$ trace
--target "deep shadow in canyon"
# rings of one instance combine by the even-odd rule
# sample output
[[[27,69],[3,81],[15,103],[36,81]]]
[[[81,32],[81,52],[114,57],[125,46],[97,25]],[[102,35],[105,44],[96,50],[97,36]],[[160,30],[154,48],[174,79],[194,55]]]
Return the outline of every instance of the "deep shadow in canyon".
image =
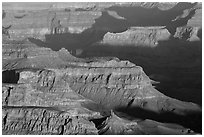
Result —
[[[103,57],[112,56],[117,57],[122,60],[128,60],[142,67],[147,75],[152,79],[161,83],[156,85],[155,85],[158,90],[168,96],[184,101],[190,101],[201,105],[202,103],[202,58],[202,42],[187,42],[171,38],[167,41],[159,42],[159,45],[155,48],[139,46],[135,47],[130,45],[119,46],[101,45],[95,44],[102,40],[104,35],[108,32],[112,32],[116,33],[125,31],[132,26],[157,26],[161,25],[166,27],[171,33],[175,31],[177,27],[186,25],[188,20],[195,14],[195,10],[192,10],[188,16],[176,21],[171,21],[183,13],[183,10],[193,7],[196,3],[179,3],[173,8],[166,11],[162,11],[157,8],[148,9],[141,7],[112,7],[107,10],[114,10],[121,16],[125,17],[127,20],[119,20],[109,15],[106,11],[102,12],[102,16],[95,20],[95,23],[88,29],[79,34],[66,33],[64,34],[49,34],[45,36],[45,41],[38,40],[30,37],[30,41],[40,46],[48,47],[56,51],[64,47],[70,51],[74,55],[82,58],[93,57]],[[199,30],[199,36],[201,40],[202,33]],[[83,53],[76,54],[78,49]]]
[[[129,28],[133,26],[166,26],[170,33],[175,31],[177,27],[186,25],[188,20],[195,14],[195,10],[192,10],[189,14],[189,15],[184,18],[175,21],[171,21],[174,19],[178,16],[182,14],[184,9],[192,8],[195,4],[180,2],[182,3],[179,3],[173,8],[169,10],[165,11],[160,10],[157,8],[149,8],[151,9],[140,7],[119,7],[115,6],[105,9],[115,11],[121,16],[127,19],[123,20],[119,19],[117,19],[109,15],[107,11],[102,11],[102,15],[99,18],[95,19],[95,23],[92,26],[92,27],[85,30],[81,33],[77,34],[70,33],[56,34],[46,34],[45,37],[45,41],[37,40],[39,39],[30,38],[31,41],[35,43],[39,46],[45,46],[57,51],[64,47],[75,54],[76,49],[81,49],[83,50],[95,43],[100,41],[104,38],[103,37],[107,32],[118,33],[126,31]]]
[[[132,45],[117,46],[105,45],[96,45],[86,49],[80,57],[95,57],[112,56],[117,57],[122,60],[128,60],[142,67],[147,75],[152,79],[161,83],[154,85],[158,90],[166,95],[183,101],[187,101],[196,103],[202,106],[202,46],[201,42],[182,42],[178,40],[172,40],[170,41],[166,41],[160,42],[158,46],[154,48],[138,46],[137,48]]]
[[[118,108],[115,110],[117,115],[117,112],[119,116],[122,117],[126,115],[130,116],[131,119],[130,120],[133,118],[145,120],[146,119],[154,120],[158,122],[167,123],[175,123],[184,126],[184,127],[192,129],[192,130],[197,132],[200,133],[202,132],[202,120],[201,122],[202,117],[202,113],[198,112],[195,112],[191,114],[185,115],[179,115],[172,112],[166,112],[158,113],[151,111],[147,110],[137,107],[133,107],[129,108]],[[118,113],[119,112],[121,113]],[[125,114],[122,114],[123,113]]]
[[[189,13],[185,18],[179,18],[179,19],[174,21],[174,20],[177,16],[182,15],[183,11],[183,10],[191,8],[197,4],[195,3],[190,3],[180,2],[172,8],[168,10],[159,10],[157,7],[148,9],[149,8],[137,7],[121,7],[115,6],[108,8],[108,10],[112,10],[117,12],[119,16],[125,17],[127,22],[126,23],[127,25],[132,26],[166,26],[166,27],[171,34],[173,34],[177,31],[176,30],[177,27],[186,25],[188,21],[195,13],[195,9],[192,9]],[[107,23],[107,22],[108,21],[104,22]]]
[[[194,6],[196,4],[180,3],[173,8],[167,11],[162,11],[157,8],[149,9],[138,7],[133,7],[129,9],[126,7],[112,7],[107,9],[115,11],[119,14],[118,15],[126,18],[126,20],[120,20],[111,16],[105,11],[103,12],[101,17],[98,18],[93,26],[79,34],[66,33],[64,34],[51,34],[45,35],[45,42],[38,39],[29,38],[29,40],[39,46],[47,47],[57,51],[63,48],[65,48],[70,51],[73,55],[81,58],[104,57],[116,57],[122,60],[127,60],[143,68],[145,73],[153,80],[160,82],[159,84],[154,84],[155,88],[167,96],[178,99],[182,101],[193,102],[202,106],[202,31],[199,29],[198,36],[201,40],[201,41],[192,42],[176,39],[172,37],[167,41],[159,41],[159,44],[154,48],[141,45],[120,45],[122,46],[103,44],[104,45],[97,43],[102,40],[104,35],[108,32],[112,32],[117,33],[122,32],[133,26],[165,26],[173,36],[177,27],[186,25],[188,20],[195,14],[195,10],[192,10],[188,16],[176,21],[171,21],[177,17],[177,16],[182,14],[183,10]],[[115,113],[119,112],[119,117],[121,112],[135,119],[148,119],[166,123],[175,123],[191,129],[196,132],[202,133],[202,116],[201,112],[197,112],[184,116],[176,114],[172,112],[155,113],[155,112],[136,107],[119,107],[114,110]],[[92,105],[88,104],[83,106],[89,108],[103,113],[105,117],[100,119],[93,119],[89,121],[94,122],[97,128],[107,117],[107,115],[111,110],[107,110],[100,105],[94,104]],[[14,70],[10,71],[4,71],[2,74],[3,83],[17,84],[20,75]],[[44,109],[54,109],[59,110],[56,108],[40,107]],[[31,106],[27,106],[26,108],[34,108]],[[17,106],[10,109],[18,108]],[[81,52],[77,53],[79,49]]]
[[[3,71],[2,74],[2,83],[8,83],[13,84],[17,84],[20,77],[19,78],[20,74],[14,70],[5,70],[7,71]]]

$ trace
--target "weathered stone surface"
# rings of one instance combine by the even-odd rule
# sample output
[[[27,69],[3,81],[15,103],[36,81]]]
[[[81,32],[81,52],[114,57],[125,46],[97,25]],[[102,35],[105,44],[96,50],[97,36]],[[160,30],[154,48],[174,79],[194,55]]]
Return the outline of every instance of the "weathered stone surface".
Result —
[[[2,130],[3,134],[31,134],[42,135],[51,134],[55,135],[82,134],[97,134],[97,131],[98,132],[93,123],[81,117],[76,116],[72,116],[68,113],[58,110],[54,110],[50,108],[24,107],[5,107],[2,112],[2,116],[3,120],[2,125]]]
[[[175,34],[174,35],[175,38],[177,38],[190,41],[199,41],[200,39],[198,36],[198,32],[200,29],[200,27],[195,27],[188,26],[184,27],[178,27]]]
[[[37,43],[45,47],[47,43],[37,39],[45,39],[47,34],[56,36],[66,33],[80,33],[95,24],[95,19],[100,17],[105,8],[116,5],[119,6],[141,6],[147,8],[159,8],[159,10],[167,10],[172,9],[177,10],[179,6],[175,8],[176,3],[105,3],[81,3],[81,5],[76,3],[49,3],[29,5],[16,3],[11,4],[7,3],[3,3],[3,29],[2,67],[3,71],[2,100],[2,130],[3,134],[65,134],[191,134],[195,133],[187,127],[196,129],[196,125],[199,125],[201,109],[198,105],[188,102],[183,102],[166,96],[155,89],[152,85],[152,80],[145,73],[142,68],[128,61],[122,61],[116,58],[106,58],[84,59],[77,58],[71,55],[69,51],[64,48],[58,51],[53,51],[49,48],[39,47],[32,43]],[[159,41],[168,40],[171,35],[165,27],[151,27],[132,27],[127,31],[120,33],[107,33],[104,37],[105,44],[120,44],[156,46]],[[191,26],[182,27],[175,35],[182,39],[185,34],[184,31],[190,32],[192,38],[189,40],[194,40],[198,30]],[[122,21],[127,20],[114,11],[108,10],[106,16]],[[121,113],[125,110],[127,117],[133,114],[132,121],[125,119],[111,111],[110,116],[110,109]],[[97,24],[95,30],[90,30],[94,35],[101,31],[105,31],[109,29],[105,27],[98,27]],[[84,51],[77,47],[79,54]],[[94,121],[99,119],[99,124]],[[178,123],[188,128],[177,125]],[[184,119],[190,115],[190,119]],[[165,124],[169,123],[173,122],[177,124]],[[87,41],[83,34],[82,38]],[[169,117],[164,117],[165,113]]]
[[[56,92],[60,88],[64,86],[67,87],[67,84],[74,91],[84,96],[109,109],[117,108],[118,107],[131,106],[131,105],[144,108],[153,111],[159,112],[162,110],[172,111],[173,110],[177,113],[183,113],[187,107],[182,107],[187,105],[189,105],[189,109],[195,110],[199,110],[199,108],[192,104],[188,103],[188,104],[176,102],[162,94],[153,88],[151,84],[151,81],[145,73],[144,73],[142,68],[135,65],[129,62],[119,62],[112,60],[107,62],[87,63],[84,62],[80,63],[76,63],[74,67],[68,66],[63,69],[57,69],[50,66],[51,68],[47,70],[46,69],[42,70],[32,71],[30,70],[18,72],[20,73],[18,84],[31,84],[34,89],[44,92]],[[141,105],[145,101],[145,106]],[[117,98],[114,97],[117,96]]]
[[[34,68],[32,69],[39,68],[64,68],[64,67],[76,64],[78,62],[83,62],[84,60],[85,59],[80,59],[73,56],[65,49],[63,48],[57,52],[52,51],[50,48],[40,47],[38,47],[34,44],[28,41],[17,44],[13,44],[16,42],[11,40],[9,44],[4,43],[3,45],[2,54],[3,54],[2,61],[2,70],[11,69]]]
[[[126,31],[121,33],[117,33],[115,34],[113,33],[109,33],[109,32],[105,34],[103,39],[102,42],[104,44],[117,45],[115,46],[124,45],[141,46],[148,46],[153,47],[157,45],[158,43],[158,41],[167,40],[168,40],[171,35],[166,28],[161,26],[162,27],[133,27]]]
[[[118,117],[113,111],[111,114],[102,124],[98,126],[99,132],[99,134],[113,135],[117,134],[118,135],[136,135],[134,134],[141,135],[152,135],[159,134],[163,135],[168,134],[175,135],[182,134],[180,135],[191,134],[195,134],[192,130],[188,129],[185,129],[184,127],[174,124],[170,124],[157,122],[150,120],[132,120],[132,121],[127,119]]]
[[[191,14],[191,12],[193,13],[192,17],[188,20],[186,25],[185,26],[181,26],[177,27],[176,31],[174,35],[174,37],[181,39],[187,40],[190,41],[199,41],[201,38],[202,37],[198,35],[200,35],[199,32],[200,31],[202,30],[202,4],[200,3],[196,3],[193,7],[188,9],[184,10],[182,15],[178,16],[175,20],[180,20],[178,19],[184,18],[190,14]]]
[[[94,102],[83,97],[79,95],[70,89],[69,88],[65,88],[59,87],[57,90],[55,87],[55,92],[44,91],[42,90],[36,89],[36,87],[32,85],[28,84],[12,85],[8,85],[8,84],[3,86],[2,101],[4,107],[18,107],[20,108],[25,107],[25,110],[27,107],[46,108],[50,108],[57,109],[60,111],[66,112],[70,114],[70,116],[79,116],[87,118],[97,118],[102,117],[99,113],[99,112],[92,111],[83,106],[83,104],[91,104],[97,106]]]
[[[135,6],[139,6],[147,8],[153,8],[157,7],[161,10],[168,10],[174,7],[178,3],[150,3],[146,2],[132,3],[119,3],[115,2],[105,3],[77,3],[40,3],[42,4],[36,3],[29,4],[23,3],[7,3],[3,3],[3,8],[5,15],[2,23],[4,27],[4,32],[8,33],[10,39],[18,40],[27,38],[25,37],[30,37],[39,39],[44,40],[46,34],[76,33],[80,33],[89,28],[95,23],[95,19],[99,18],[102,14],[101,12],[107,8],[115,5],[118,6],[129,6],[133,7]],[[119,19],[125,19],[119,16],[116,12],[112,11],[107,11],[110,15]]]
[[[91,27],[94,22],[94,19],[100,17],[98,16],[102,16],[100,11],[66,11],[65,9],[73,8],[77,8],[78,7],[74,3],[70,4],[66,3],[65,4],[49,3],[39,4],[27,6],[26,4],[14,3],[13,5],[9,3],[4,3],[4,10],[6,14],[5,18],[3,20],[3,26],[7,26],[11,25],[11,28],[9,30],[10,39],[18,40],[28,38],[26,37],[31,37],[40,39],[44,40],[45,38],[45,34],[64,33],[68,32],[73,33],[80,33],[86,29]],[[26,15],[21,18],[16,18],[16,12],[24,12],[20,14],[24,14]],[[58,29],[59,31],[54,32],[53,28],[54,29]],[[24,11],[20,10],[20,7],[25,9]]]

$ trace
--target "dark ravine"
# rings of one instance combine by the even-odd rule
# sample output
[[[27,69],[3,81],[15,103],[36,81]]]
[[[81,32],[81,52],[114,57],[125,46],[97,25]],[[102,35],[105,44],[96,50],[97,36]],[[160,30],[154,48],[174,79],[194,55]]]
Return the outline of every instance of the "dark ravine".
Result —
[[[40,9],[28,8],[23,11],[18,11],[16,15],[11,12],[9,4],[4,3],[5,8],[3,22],[3,29],[4,27],[2,49],[2,133],[9,135],[14,134],[23,135],[28,134],[37,135],[41,134],[45,135],[50,134],[58,135],[79,134],[103,134],[151,134],[177,134],[202,134],[202,111],[200,102],[201,78],[201,46],[202,39],[200,35],[202,27],[198,25],[201,6],[197,3],[169,3],[164,4],[156,3],[102,3],[96,4],[92,3],[88,4],[85,3],[80,6],[76,4],[67,5],[53,4],[49,10],[47,5],[36,5]],[[58,25],[50,26],[49,22],[55,13],[57,14],[56,19],[60,19],[62,26]],[[129,37],[119,46],[114,44],[122,39],[130,32],[133,39]],[[35,17],[35,23],[33,27],[28,22],[27,26],[20,23],[28,21]],[[154,18],[160,17],[162,21],[156,20],[151,23],[147,19],[150,15]],[[133,15],[133,11],[142,11],[147,16],[142,16],[138,14]],[[181,87],[183,91],[189,90],[185,99],[181,93]],[[182,15],[184,10],[189,10],[188,15]],[[13,24],[9,24],[9,20],[13,20]],[[170,25],[174,19],[173,27]],[[39,10],[38,14],[32,14]],[[139,19],[138,21],[133,19],[132,17]],[[51,31],[53,27],[57,31]],[[152,15],[153,11],[158,14]],[[26,6],[16,4],[20,7]],[[194,96],[190,95],[194,91]],[[118,34],[123,34],[119,37],[118,38]],[[109,37],[110,33],[113,37]],[[5,27],[11,25],[11,27]]]

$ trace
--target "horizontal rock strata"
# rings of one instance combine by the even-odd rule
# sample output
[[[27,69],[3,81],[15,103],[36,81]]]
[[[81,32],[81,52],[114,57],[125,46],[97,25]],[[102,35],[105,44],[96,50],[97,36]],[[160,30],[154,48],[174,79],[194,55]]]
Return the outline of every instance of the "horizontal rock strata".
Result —
[[[10,29],[5,29],[9,34],[10,39],[16,40],[25,39],[26,37],[30,37],[37,38],[43,40],[45,39],[45,35],[50,34],[73,33],[80,33],[89,28],[95,23],[95,19],[99,18],[104,10],[109,7],[116,5],[117,6],[139,6],[147,8],[153,8],[157,7],[161,10],[168,10],[174,7],[178,3],[148,3],[144,2],[138,3],[113,3],[115,2],[107,3],[81,3],[79,4],[71,2],[73,3],[41,3],[43,4],[35,3],[30,4],[22,3],[3,3],[3,10],[4,14],[2,22],[4,28],[8,28]],[[107,11],[110,15],[118,19],[125,19],[119,16],[116,12],[112,11]]]
[[[107,44],[119,46],[122,45],[127,45],[144,46],[148,46],[152,47],[157,45],[158,43],[158,41],[167,40],[168,40],[171,34],[170,34],[166,28],[161,26],[162,27],[133,27],[126,31],[121,33],[115,33],[117,34],[111,33],[106,33],[102,41],[103,44]]]
[[[2,100],[3,108],[3,133],[6,134],[99,134],[99,131],[91,120],[92,119],[99,119],[107,115],[111,109],[130,108],[130,109],[135,107],[150,111],[157,113],[168,112],[174,113],[180,115],[185,115],[192,112],[200,112],[200,108],[196,105],[191,103],[187,103],[172,99],[166,96],[154,89],[151,83],[152,82],[144,72],[142,68],[128,61],[121,61],[117,59],[109,59],[111,60],[99,59],[94,61],[75,58],[65,49],[55,52],[47,48],[41,48],[30,45],[22,44],[13,46],[12,43],[4,45],[3,56],[3,74]],[[56,60],[54,64],[53,59]]]
[[[200,106],[190,102],[184,102],[168,97],[161,93],[152,86],[153,81],[147,76],[142,68],[126,60],[121,61],[117,58],[112,57],[87,59],[77,58],[71,55],[67,49],[62,48],[58,51],[54,51],[49,48],[43,47],[39,47],[31,42],[40,42],[40,45],[46,46],[46,42],[40,41],[46,39],[46,36],[60,36],[65,33],[77,36],[85,30],[92,27],[95,23],[95,19],[99,18],[105,9],[114,5],[121,6],[140,6],[146,8],[159,8],[159,10],[168,10],[175,7],[178,3],[121,3],[46,3],[41,4],[11,3],[3,3],[2,22],[2,32],[3,36],[2,53],[2,134],[11,135],[15,134],[22,135],[28,134],[37,135],[68,135],[81,134],[85,135],[100,134],[197,134],[193,131],[199,123],[201,111]],[[144,27],[131,27],[126,31],[119,33],[108,32],[104,36],[102,41],[93,41],[97,43],[111,45],[127,45],[155,47],[159,41],[168,40],[172,36],[165,26],[148,26]],[[197,5],[196,14],[189,21],[187,26],[179,26],[174,36],[181,39],[196,40],[201,27],[197,25],[200,19],[200,9]],[[126,19],[114,11],[106,11],[108,16],[116,20],[125,21]],[[108,27],[100,27],[95,30],[89,30],[95,34],[102,30],[107,32]],[[77,47],[79,53],[84,51]],[[172,122],[176,124],[169,124]]]

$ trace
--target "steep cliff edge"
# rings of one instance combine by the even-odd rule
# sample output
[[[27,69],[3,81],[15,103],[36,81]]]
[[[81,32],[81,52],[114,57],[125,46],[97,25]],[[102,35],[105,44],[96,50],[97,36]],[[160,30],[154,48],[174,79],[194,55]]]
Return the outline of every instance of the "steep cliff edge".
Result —
[[[2,32],[3,36],[2,59],[2,134],[31,134],[35,135],[44,134],[64,135],[73,134],[184,134],[192,134],[201,133],[202,122],[201,107],[193,103],[181,101],[168,97],[154,88],[154,83],[145,73],[142,67],[136,65],[129,61],[112,57],[100,58],[78,58],[71,55],[70,45],[78,52],[83,52],[81,45],[86,49],[86,47],[101,41],[104,34],[104,40],[99,44],[132,45],[143,45],[153,47],[157,46],[159,41],[168,40],[171,35],[169,27],[149,27],[149,22],[145,21],[145,18],[153,17],[161,17],[161,24],[169,23],[169,20],[178,14],[186,7],[181,4],[171,3],[162,4],[158,3],[92,3],[50,3],[27,5],[24,3],[9,3],[3,3],[3,13]],[[105,9],[114,5],[121,6],[128,6],[141,10],[148,16],[144,18],[138,14],[139,20],[128,20],[128,16],[124,16],[113,10]],[[177,38],[188,39],[189,32],[199,31],[189,26],[178,30]],[[144,27],[132,27],[131,25],[135,23],[142,23],[143,20],[148,23]],[[47,48],[50,44],[61,49],[57,51]],[[188,74],[192,71],[191,66],[183,73]],[[149,67],[155,66],[161,72],[160,65],[154,64]],[[157,63],[163,64],[159,60],[162,56],[157,56]],[[160,22],[160,20],[154,20],[152,24]],[[145,62],[150,62],[153,60],[141,60]],[[61,42],[68,47],[60,46]],[[156,10],[159,14],[151,14]],[[162,54],[166,54],[165,50],[161,50]],[[198,35],[195,33],[189,33],[193,36]],[[200,61],[198,58],[193,65]],[[144,19],[140,22],[141,17]],[[173,51],[177,51],[176,47]],[[180,50],[176,53],[180,54]],[[165,59],[169,57],[165,55]],[[186,66],[190,65],[186,62]]]
[[[153,47],[158,45],[158,41],[161,41],[168,40],[171,35],[168,30],[164,27],[158,27],[154,26],[156,27],[132,27],[126,31],[121,33],[115,33],[117,34],[111,33],[107,33],[105,34],[101,43],[103,44],[107,44],[119,46],[135,45],[136,46],[148,46]]]
[[[125,7],[123,6],[138,8],[136,7],[141,7],[145,9],[151,9],[158,8],[158,13],[161,9],[161,11],[167,11],[174,8],[178,3],[148,3],[144,2],[134,3],[117,3],[111,2],[113,3],[82,3],[78,4],[74,3],[41,3],[43,4],[35,3],[31,4],[21,3],[3,3],[3,10],[5,14],[4,18],[2,23],[5,29],[9,34],[10,39],[16,40],[23,39],[27,37],[37,38],[38,39],[45,40],[45,35],[51,34],[76,33],[81,33],[87,29],[92,27],[95,22],[95,20],[101,16],[103,11],[107,10],[110,15],[119,19],[127,19],[122,16],[120,16],[114,11],[106,9],[113,6]]]
[[[184,10],[183,14],[182,15],[177,17],[175,20],[180,20],[193,13],[193,14],[189,20],[188,20],[186,25],[184,26],[180,26],[176,29],[176,33],[174,35],[175,38],[184,39],[184,40],[193,41],[198,41],[202,39],[201,33],[202,29],[202,3],[198,3],[196,4],[191,8]]]
[[[95,127],[97,123],[92,123],[93,119],[100,119],[109,115],[111,110],[122,111],[124,108],[128,110],[138,108],[160,114],[165,113],[172,113],[179,116],[185,117],[194,113],[201,112],[200,107],[192,103],[182,102],[168,97],[153,88],[151,81],[145,73],[142,68],[128,61],[122,61],[113,59],[107,60],[102,59],[97,61],[83,60],[72,57],[67,51],[63,49],[58,53],[46,48],[39,48],[31,46],[29,50],[19,49],[12,45],[5,47],[7,52],[3,51],[3,56],[4,60],[3,65],[3,89],[2,93],[3,113],[2,117],[3,123],[3,133],[6,134],[97,134],[101,132]],[[50,61],[45,58],[52,60],[57,58],[57,64],[49,63],[45,63]],[[143,134],[148,133],[143,128],[137,132],[142,131]],[[63,61],[58,54],[63,55],[68,55],[70,56],[63,56]],[[14,56],[9,59],[9,55]],[[25,57],[27,61],[22,61]],[[5,79],[9,77],[13,77],[10,79]],[[163,132],[165,134],[170,134],[167,132]],[[121,127],[125,124],[121,123]],[[162,132],[159,128],[158,132]],[[184,124],[183,126],[188,126]]]
[[[5,13],[5,17],[2,22],[3,26],[7,26],[11,25],[11,28],[9,29],[10,39],[17,40],[26,39],[24,38],[30,37],[39,39],[44,40],[45,38],[45,34],[49,34],[66,33],[70,32],[71,33],[80,33],[86,29],[91,27],[94,23],[94,19],[95,19],[101,16],[101,9],[105,8],[108,4],[101,5],[95,10],[93,9],[89,11],[74,11],[77,9],[82,7],[85,8],[90,7],[94,7],[95,4],[91,3],[82,3],[81,6],[79,4],[71,3],[44,3],[40,4],[36,3],[28,5],[25,4],[27,3],[12,3],[14,4],[8,3],[3,3],[3,9]],[[25,10],[20,10],[23,9]]]

